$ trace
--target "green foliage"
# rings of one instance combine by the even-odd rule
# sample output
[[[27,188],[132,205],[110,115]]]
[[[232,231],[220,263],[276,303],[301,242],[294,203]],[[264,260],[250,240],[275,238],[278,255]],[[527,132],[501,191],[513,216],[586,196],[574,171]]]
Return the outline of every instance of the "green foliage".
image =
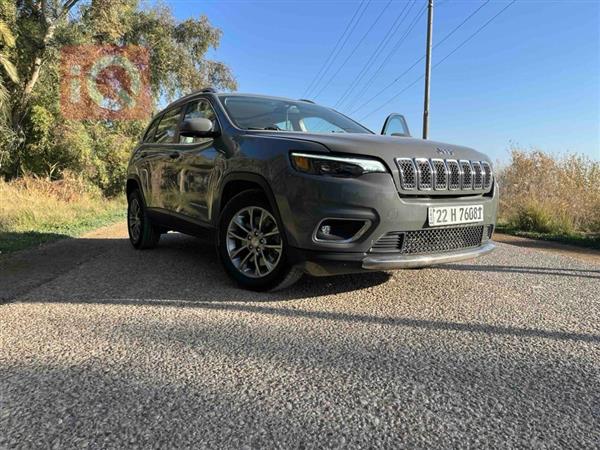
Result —
[[[26,174],[45,177],[51,180],[62,178],[65,173],[73,171],[108,195],[117,195],[123,188],[127,161],[131,150],[145,128],[145,121],[69,121],[61,116],[59,97],[60,47],[74,45],[137,45],[146,47],[149,52],[150,87],[157,107],[160,100],[171,99],[208,85],[224,89],[236,89],[236,83],[228,67],[217,61],[208,60],[205,55],[209,49],[218,47],[222,33],[203,16],[178,23],[169,8],[159,4],[149,6],[137,0],[94,0],[90,1],[56,0],[0,0],[0,67],[6,50],[13,43],[7,29],[17,40],[8,53],[19,77],[19,83],[10,80],[8,71],[0,69],[0,86],[6,86],[9,96],[6,104],[11,110],[5,119],[0,121],[0,177],[9,179]],[[36,58],[44,61],[36,77]]]
[[[124,195],[108,200],[96,189],[90,186],[86,180],[69,172],[65,172],[63,179],[56,181],[27,176],[8,182],[0,180],[0,254],[22,249],[52,240],[79,235],[86,231],[123,219],[126,209]]]
[[[518,206],[514,215],[510,218],[509,225],[512,228],[527,231],[535,231],[543,233],[562,234],[569,234],[574,231],[572,222],[569,217],[567,212],[552,215],[548,208],[545,208],[538,204],[531,203],[524,205]]]

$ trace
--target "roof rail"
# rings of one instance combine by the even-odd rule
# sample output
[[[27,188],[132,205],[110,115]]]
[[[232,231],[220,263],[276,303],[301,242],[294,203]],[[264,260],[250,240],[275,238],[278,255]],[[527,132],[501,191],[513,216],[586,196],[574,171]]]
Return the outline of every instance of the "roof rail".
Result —
[[[298,100],[301,101],[309,103],[315,104],[315,102],[311,100],[307,99],[305,99],[302,98]]]
[[[200,92],[205,93],[217,93],[217,90],[211,87],[207,87],[200,90]]]

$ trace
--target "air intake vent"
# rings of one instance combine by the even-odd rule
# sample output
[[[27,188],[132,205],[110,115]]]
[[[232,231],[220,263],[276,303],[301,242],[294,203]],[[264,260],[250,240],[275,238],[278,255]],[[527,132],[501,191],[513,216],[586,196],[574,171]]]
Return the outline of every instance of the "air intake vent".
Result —
[[[447,228],[436,228],[402,232],[390,232],[379,238],[373,246],[370,251],[375,253],[390,252],[394,252],[402,254],[416,254],[439,253],[480,246],[484,237],[484,231],[486,237],[490,234],[490,229],[481,225],[479,226],[467,226]]]

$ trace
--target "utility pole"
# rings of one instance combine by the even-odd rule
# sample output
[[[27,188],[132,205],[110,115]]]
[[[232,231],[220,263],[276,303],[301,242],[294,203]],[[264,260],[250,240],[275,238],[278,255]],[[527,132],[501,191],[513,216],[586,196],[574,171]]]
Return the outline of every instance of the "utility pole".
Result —
[[[428,137],[429,102],[430,90],[431,64],[432,36],[433,8],[433,0],[428,0],[428,14],[427,37],[426,56],[425,79],[424,105],[423,120],[423,139],[427,139]]]

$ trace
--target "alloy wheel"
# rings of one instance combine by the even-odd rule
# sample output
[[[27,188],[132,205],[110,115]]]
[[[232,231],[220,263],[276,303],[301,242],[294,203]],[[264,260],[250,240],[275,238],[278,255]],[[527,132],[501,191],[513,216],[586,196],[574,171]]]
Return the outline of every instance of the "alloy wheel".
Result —
[[[134,241],[138,241],[140,237],[141,233],[142,221],[142,211],[139,202],[137,198],[132,198],[129,205],[128,220],[129,232],[131,237]]]
[[[252,206],[241,209],[233,216],[228,225],[226,241],[228,256],[235,268],[244,275],[251,278],[261,278],[273,273],[281,258],[283,250],[283,244],[279,228],[275,219],[271,213],[262,207]]]

